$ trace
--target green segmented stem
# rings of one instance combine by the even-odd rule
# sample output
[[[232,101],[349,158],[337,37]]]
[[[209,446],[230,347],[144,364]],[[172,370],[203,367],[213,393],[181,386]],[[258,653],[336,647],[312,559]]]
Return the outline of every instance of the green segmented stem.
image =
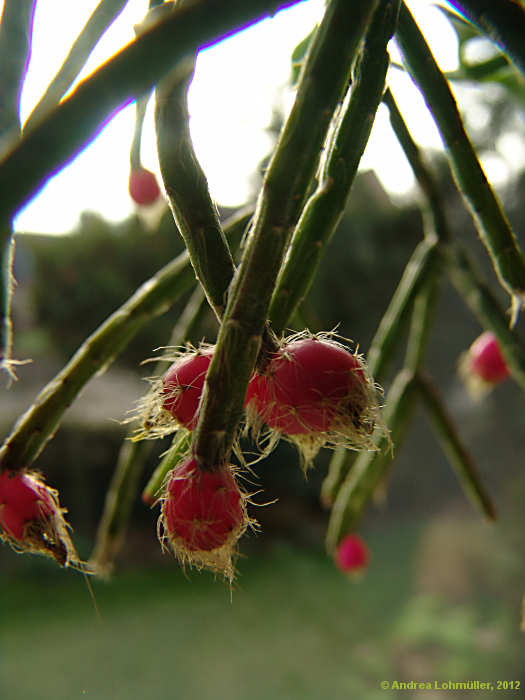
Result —
[[[201,411],[193,446],[194,454],[202,469],[217,468],[229,460],[238,424],[242,415],[246,389],[260,349],[271,296],[283,257],[313,177],[332,114],[344,91],[353,56],[371,15],[374,3],[359,0],[353,3],[342,0],[330,0],[309,51],[299,82],[295,103],[281,133],[277,146],[266,173],[242,259],[232,284],[215,351],[207,375],[201,401]]]
[[[438,437],[444,452],[454,469],[463,488],[473,503],[489,520],[494,520],[496,516],[495,508],[488,493],[484,487],[477,472],[473,459],[462,442],[454,423],[447,411],[443,401],[435,385],[427,374],[419,372],[416,379],[418,392],[423,399],[423,403],[432,425]]]
[[[199,48],[221,40],[232,33],[284,8],[294,5],[298,0],[225,0],[194,0],[178,7],[151,28],[140,35],[96,70],[19,141],[0,163],[0,190],[2,197],[0,208],[0,221],[11,218],[45,183],[50,176],[58,171],[68,162],[91,140],[110,117],[131,100],[148,92],[158,80],[188,55],[194,55]]]
[[[20,130],[19,104],[21,91],[29,60],[31,49],[33,17],[36,0],[4,0],[3,8],[0,20],[0,54],[2,68],[0,72],[0,158],[18,137]]]
[[[24,126],[24,131],[29,131],[40,120],[56,106],[69,89],[79,74],[97,43],[108,28],[122,11],[128,0],[101,0],[93,11],[80,33],[73,43],[64,61],[37,104],[28,117]]]
[[[307,294],[327,246],[345,209],[349,193],[368,139],[383,92],[389,61],[387,45],[394,31],[399,7],[399,0],[380,0],[366,35],[356,68],[354,80],[334,137],[315,192],[308,201],[298,223],[292,239],[285,263],[279,274],[269,309],[269,317],[273,328],[278,334],[285,328],[295,310]]]
[[[142,167],[141,150],[143,126],[150,94],[138,97],[135,103],[135,116],[134,127],[130,151],[130,167],[131,171],[139,171]]]
[[[448,0],[450,4],[456,8],[492,40],[498,45],[501,50],[511,58],[521,71],[525,74],[525,46],[523,40],[525,33],[525,11],[522,4],[514,0],[470,0]]]
[[[94,547],[89,562],[95,572],[102,574],[109,574],[116,557],[122,546],[130,516],[139,487],[144,463],[150,450],[150,444],[145,441],[134,443],[126,440],[120,450],[115,470],[110,484],[106,492],[103,513],[99,523]]]
[[[388,361],[392,358],[393,352],[403,333],[405,324],[414,300],[429,276],[433,274],[440,262],[437,239],[428,236],[418,244],[405,268],[401,279],[373,338],[367,356],[368,367],[372,376],[380,381],[385,376]]]
[[[421,366],[427,349],[434,318],[434,313],[440,287],[441,275],[436,274],[428,278],[426,283],[416,297],[413,304],[410,331],[406,349],[404,366],[416,373]]]
[[[209,302],[220,320],[224,312],[227,291],[235,270],[233,259],[219,220],[217,211],[210,196],[206,177],[195,154],[190,133],[187,99],[187,88],[193,74],[193,61],[188,75],[181,78],[177,74],[173,80],[168,76],[158,86],[156,92],[155,118],[159,161],[165,189],[175,221],[186,244],[197,279],[202,284]]]
[[[341,539],[350,531],[356,527],[374,493],[385,477],[393,459],[388,447],[387,437],[382,436],[377,445],[378,451],[360,453],[339,489],[332,508],[326,535],[326,545],[328,552],[333,553]],[[384,418],[391,432],[392,440],[395,446],[400,442],[410,419],[416,396],[416,381],[412,371],[405,369],[397,374],[387,396]]]
[[[402,4],[400,12],[396,38],[407,68],[423,95],[441,134],[458,186],[468,205],[480,236],[489,254],[500,282],[512,297],[514,322],[520,304],[525,298],[525,263],[514,234],[497,197],[487,179],[465,130],[454,98],[447,82],[436,63],[425,40],[406,6]]]
[[[3,228],[7,235],[7,241],[0,250],[1,257],[0,266],[0,368],[7,372],[10,382],[16,378],[12,356],[13,336],[13,330],[11,312],[14,279],[12,272],[15,245],[12,227],[9,223],[5,222]]]
[[[419,147],[411,135],[389,87],[385,92],[383,100],[389,111],[390,122],[395,135],[412,169],[415,178],[426,200],[426,205],[424,213],[430,215],[431,221],[425,226],[425,230],[429,235],[432,231],[442,242],[450,239],[450,232],[445,213],[445,205],[437,182],[426,162]]]
[[[35,0],[5,0],[2,12],[0,26],[0,159],[19,137],[20,127],[19,107],[20,97],[30,55]],[[12,358],[13,333],[12,329],[11,308],[13,285],[12,267],[14,252],[14,241],[12,223],[12,217],[4,214],[0,219],[0,367],[6,371],[10,381],[16,378],[13,367],[16,363]]]
[[[327,509],[331,508],[335,499],[336,495],[356,456],[344,447],[338,447],[334,452],[330,460],[327,473],[321,485],[320,496],[320,501],[323,507]]]
[[[508,317],[486,282],[479,273],[467,253],[458,245],[454,244],[446,247],[442,251],[446,264],[447,272],[453,284],[482,326],[496,335],[501,350],[512,377],[521,388],[525,392],[525,348],[522,340],[509,326]]]

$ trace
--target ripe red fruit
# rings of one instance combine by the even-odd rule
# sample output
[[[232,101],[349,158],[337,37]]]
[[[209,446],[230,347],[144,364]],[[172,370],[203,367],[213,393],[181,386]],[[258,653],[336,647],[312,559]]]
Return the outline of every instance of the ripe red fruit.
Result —
[[[232,540],[232,536],[236,540],[243,528],[244,518],[243,502],[240,490],[229,468],[223,468],[212,471],[201,471],[193,458],[187,458],[174,469],[168,482],[162,507],[163,524],[170,542],[176,550],[182,548],[186,553],[200,551],[209,552],[223,546]]]
[[[6,535],[19,542],[23,542],[26,528],[33,523],[41,524],[53,514],[56,509],[55,501],[44,485],[35,478],[28,474],[19,472],[13,475],[5,471],[0,474],[0,526]]]
[[[143,168],[135,170],[131,170],[129,178],[129,192],[131,197],[136,204],[143,206],[151,205],[157,201],[161,193],[157,180],[153,172]]]
[[[22,471],[16,472],[3,471],[0,475],[0,539],[8,542],[18,551],[48,555],[62,566],[71,565],[76,566],[80,564],[68,532],[68,527],[63,516],[63,511],[59,505],[57,492],[46,485],[37,474]]]
[[[286,435],[300,435],[324,432],[348,423],[361,427],[361,416],[368,403],[368,386],[360,359],[337,344],[312,337],[291,342],[285,345],[273,356],[264,375],[254,377],[250,383],[247,399],[255,401],[256,408],[260,416],[268,426]]]
[[[343,538],[337,548],[335,555],[335,562],[337,566],[342,572],[353,574],[363,571],[367,566],[370,558],[368,548],[366,544],[358,534],[349,534]]]
[[[505,380],[509,375],[509,371],[500,349],[497,339],[492,332],[488,331],[478,337],[471,346],[468,352],[470,368],[471,371],[485,381],[494,384]]]
[[[198,408],[206,375],[213,353],[213,348],[206,348],[195,353],[180,356],[170,367],[164,375],[162,381],[163,406],[180,425],[192,430],[196,427],[198,419]]]

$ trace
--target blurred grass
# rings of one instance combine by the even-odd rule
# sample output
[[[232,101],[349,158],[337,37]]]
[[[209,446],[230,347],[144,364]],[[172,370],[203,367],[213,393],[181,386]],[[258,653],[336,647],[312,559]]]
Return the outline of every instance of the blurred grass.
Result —
[[[519,634],[515,613],[504,599],[478,599],[456,602],[414,590],[415,570],[422,533],[420,525],[411,522],[368,534],[372,555],[371,566],[361,582],[348,581],[323,553],[276,543],[264,547],[260,541],[248,542],[248,556],[240,561],[241,572],[231,598],[227,587],[206,574],[185,576],[176,566],[120,571],[110,583],[93,582],[102,621],[98,621],[82,576],[62,572],[41,559],[24,560],[24,566],[10,567],[0,583],[4,647],[1,654],[0,689],[5,700],[70,700],[77,698],[112,700],[155,698],[254,700],[311,700],[347,698],[378,699],[388,697],[379,687],[380,679],[415,679],[516,678],[520,670]]]

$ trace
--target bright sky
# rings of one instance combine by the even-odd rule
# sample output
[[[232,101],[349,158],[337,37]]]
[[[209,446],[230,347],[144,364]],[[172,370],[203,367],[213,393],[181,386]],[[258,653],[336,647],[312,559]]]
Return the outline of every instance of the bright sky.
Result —
[[[198,58],[196,75],[189,94],[192,134],[196,151],[208,178],[212,195],[220,205],[242,205],[248,192],[248,178],[268,150],[270,142],[264,130],[270,121],[273,105],[280,104],[286,109],[291,105],[292,95],[286,85],[290,72],[290,56],[293,49],[322,15],[323,0],[308,0],[200,54]],[[122,220],[134,209],[127,190],[130,146],[135,110],[132,105],[120,112],[91,145],[66,168],[50,180],[41,193],[18,215],[15,224],[17,231],[60,233],[73,228],[83,210],[96,210],[110,220]],[[35,16],[33,53],[22,97],[22,119],[27,116],[64,59],[72,42],[96,5],[97,0],[39,0]],[[382,107],[361,166],[376,169],[385,187],[394,194],[405,194],[413,184],[411,172],[391,133],[386,114]],[[441,148],[440,138],[419,94],[401,71],[391,70],[390,84],[415,138],[424,146]],[[410,5],[442,68],[449,70],[456,67],[456,47],[454,34],[431,0],[411,0]],[[133,37],[133,25],[142,19],[147,8],[147,0],[130,0],[123,12],[100,41],[79,78],[83,78]],[[143,137],[142,156],[145,167],[158,171],[150,104]],[[393,46],[392,59],[398,58]]]

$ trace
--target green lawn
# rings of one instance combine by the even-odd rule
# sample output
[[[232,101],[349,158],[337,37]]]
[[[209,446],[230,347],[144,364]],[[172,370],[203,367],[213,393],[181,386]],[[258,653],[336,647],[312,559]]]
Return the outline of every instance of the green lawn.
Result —
[[[383,699],[390,695],[379,689],[381,679],[514,678],[520,669],[520,653],[513,630],[517,625],[503,601],[476,601],[461,605],[413,591],[413,559],[421,536],[418,528],[405,526],[369,535],[373,558],[368,574],[357,584],[344,578],[323,554],[275,544],[262,552],[255,548],[240,563],[241,573],[231,599],[228,587],[205,574],[191,574],[188,581],[175,565],[157,570],[120,571],[110,583],[93,583],[102,621],[97,619],[83,578],[38,560],[3,578],[1,585],[3,635],[0,686],[4,700],[137,700],[173,698],[184,700],[294,700]]]

